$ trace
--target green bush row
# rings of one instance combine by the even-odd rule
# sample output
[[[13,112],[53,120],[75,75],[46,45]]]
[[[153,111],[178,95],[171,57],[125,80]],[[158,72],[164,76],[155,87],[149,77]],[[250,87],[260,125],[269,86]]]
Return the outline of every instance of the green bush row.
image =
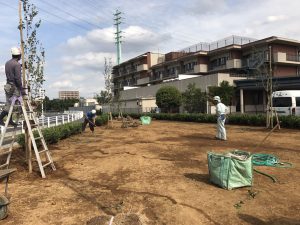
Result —
[[[216,116],[209,114],[179,114],[157,113],[147,113],[143,114],[128,114],[132,117],[138,120],[141,116],[146,115],[158,120],[184,121],[188,122],[211,123],[216,123]],[[262,126],[266,126],[266,115],[262,114],[229,114],[227,116],[226,123],[229,124],[239,125]],[[293,128],[300,129],[300,117],[296,116],[279,116],[279,119],[281,127],[289,128]],[[125,113],[124,112],[123,117],[129,115]],[[274,116],[274,124],[277,122]]]
[[[99,126],[105,125],[108,121],[108,114],[103,114],[101,115],[96,117],[95,122],[96,125]]]
[[[67,138],[72,135],[76,134],[81,133],[82,129],[82,123],[78,122],[72,122],[74,123],[70,123],[53,127],[42,129],[42,132],[44,137],[47,144],[53,144],[58,142],[59,140]],[[21,134],[17,136],[17,140],[18,144],[24,148],[25,146],[25,138],[24,134]],[[34,131],[34,136],[37,137],[38,135],[37,131]]]

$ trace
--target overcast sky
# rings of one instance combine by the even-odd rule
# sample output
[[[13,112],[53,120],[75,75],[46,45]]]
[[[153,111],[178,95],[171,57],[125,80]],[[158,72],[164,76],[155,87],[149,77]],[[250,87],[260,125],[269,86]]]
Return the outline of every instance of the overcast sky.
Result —
[[[277,36],[300,40],[300,0],[187,0],[183,1],[175,0],[53,0],[31,0],[39,9],[39,17],[42,21],[42,25],[38,31],[38,37],[45,47],[46,53],[45,83],[46,95],[52,98],[58,98],[58,90],[79,90],[81,97],[93,97],[95,93],[99,93],[104,87],[103,71],[104,57],[112,58],[114,64],[116,60],[116,48],[114,41],[113,13],[118,9],[122,12],[123,22],[120,27],[123,33],[122,57],[123,61],[144,53],[148,51],[164,53],[175,50],[179,50],[199,42],[212,42],[233,35],[245,36],[258,39],[270,36]],[[0,87],[0,100],[4,100],[3,86],[5,82],[4,64],[11,57],[10,48],[19,44],[18,17],[18,0],[0,0]]]

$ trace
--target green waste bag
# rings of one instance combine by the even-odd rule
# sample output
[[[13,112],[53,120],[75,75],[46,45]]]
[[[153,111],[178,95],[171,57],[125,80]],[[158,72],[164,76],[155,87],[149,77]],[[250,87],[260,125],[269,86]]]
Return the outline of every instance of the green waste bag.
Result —
[[[210,181],[215,184],[225,189],[230,190],[236,188],[247,186],[252,186],[253,179],[253,175],[252,156],[250,153],[238,150],[227,153],[219,154],[211,152],[208,152],[207,156],[208,160],[208,165]]]
[[[0,220],[5,219],[7,217],[8,209],[7,205],[9,204],[9,200],[3,195],[0,195]]]
[[[140,116],[141,123],[142,121],[142,125],[149,125],[151,122],[151,117],[147,116],[142,116],[141,118]]]

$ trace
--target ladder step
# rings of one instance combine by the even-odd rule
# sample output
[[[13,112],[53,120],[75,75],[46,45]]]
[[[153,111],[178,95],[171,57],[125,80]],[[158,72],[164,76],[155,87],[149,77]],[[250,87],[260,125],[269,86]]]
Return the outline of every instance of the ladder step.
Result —
[[[40,140],[44,138],[42,137],[38,137],[34,138],[36,140]]]
[[[0,169],[8,166],[10,164],[6,163],[1,165],[0,164]]]
[[[28,113],[34,113],[34,111],[25,111]]]
[[[44,149],[44,150],[37,152],[40,154],[44,152],[48,151],[48,149]]]
[[[49,162],[45,164],[42,166],[45,167],[51,164],[53,162]]]
[[[10,151],[0,152],[0,156],[5,155],[6,155],[12,152],[12,150],[8,150]]]

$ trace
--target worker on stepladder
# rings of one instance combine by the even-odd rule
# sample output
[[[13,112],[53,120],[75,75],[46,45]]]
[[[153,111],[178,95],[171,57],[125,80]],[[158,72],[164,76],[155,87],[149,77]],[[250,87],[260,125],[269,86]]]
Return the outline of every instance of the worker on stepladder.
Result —
[[[227,108],[221,101],[220,97],[215,95],[213,99],[216,106],[217,122],[217,134],[215,138],[219,140],[227,141],[226,132],[225,126],[226,116],[226,108]]]
[[[82,126],[82,130],[84,133],[87,124],[89,124],[89,127],[92,132],[94,132],[94,127],[96,126],[95,123],[96,114],[96,110],[92,110],[92,111],[86,113],[88,114],[84,115],[84,121]]]
[[[21,64],[18,62],[21,58],[21,51],[18,47],[14,47],[12,48],[11,49],[12,59],[6,62],[5,66],[5,70],[7,81],[8,82],[4,85],[4,89],[6,97],[6,102],[4,110],[1,112],[0,117],[0,125],[4,126],[5,125],[3,120],[6,115],[7,117],[11,102],[11,98],[14,96],[18,97],[23,96],[23,99],[27,99],[27,97],[25,91],[22,86],[21,73]],[[9,125],[16,126],[18,125],[13,121],[11,116],[9,123]]]

